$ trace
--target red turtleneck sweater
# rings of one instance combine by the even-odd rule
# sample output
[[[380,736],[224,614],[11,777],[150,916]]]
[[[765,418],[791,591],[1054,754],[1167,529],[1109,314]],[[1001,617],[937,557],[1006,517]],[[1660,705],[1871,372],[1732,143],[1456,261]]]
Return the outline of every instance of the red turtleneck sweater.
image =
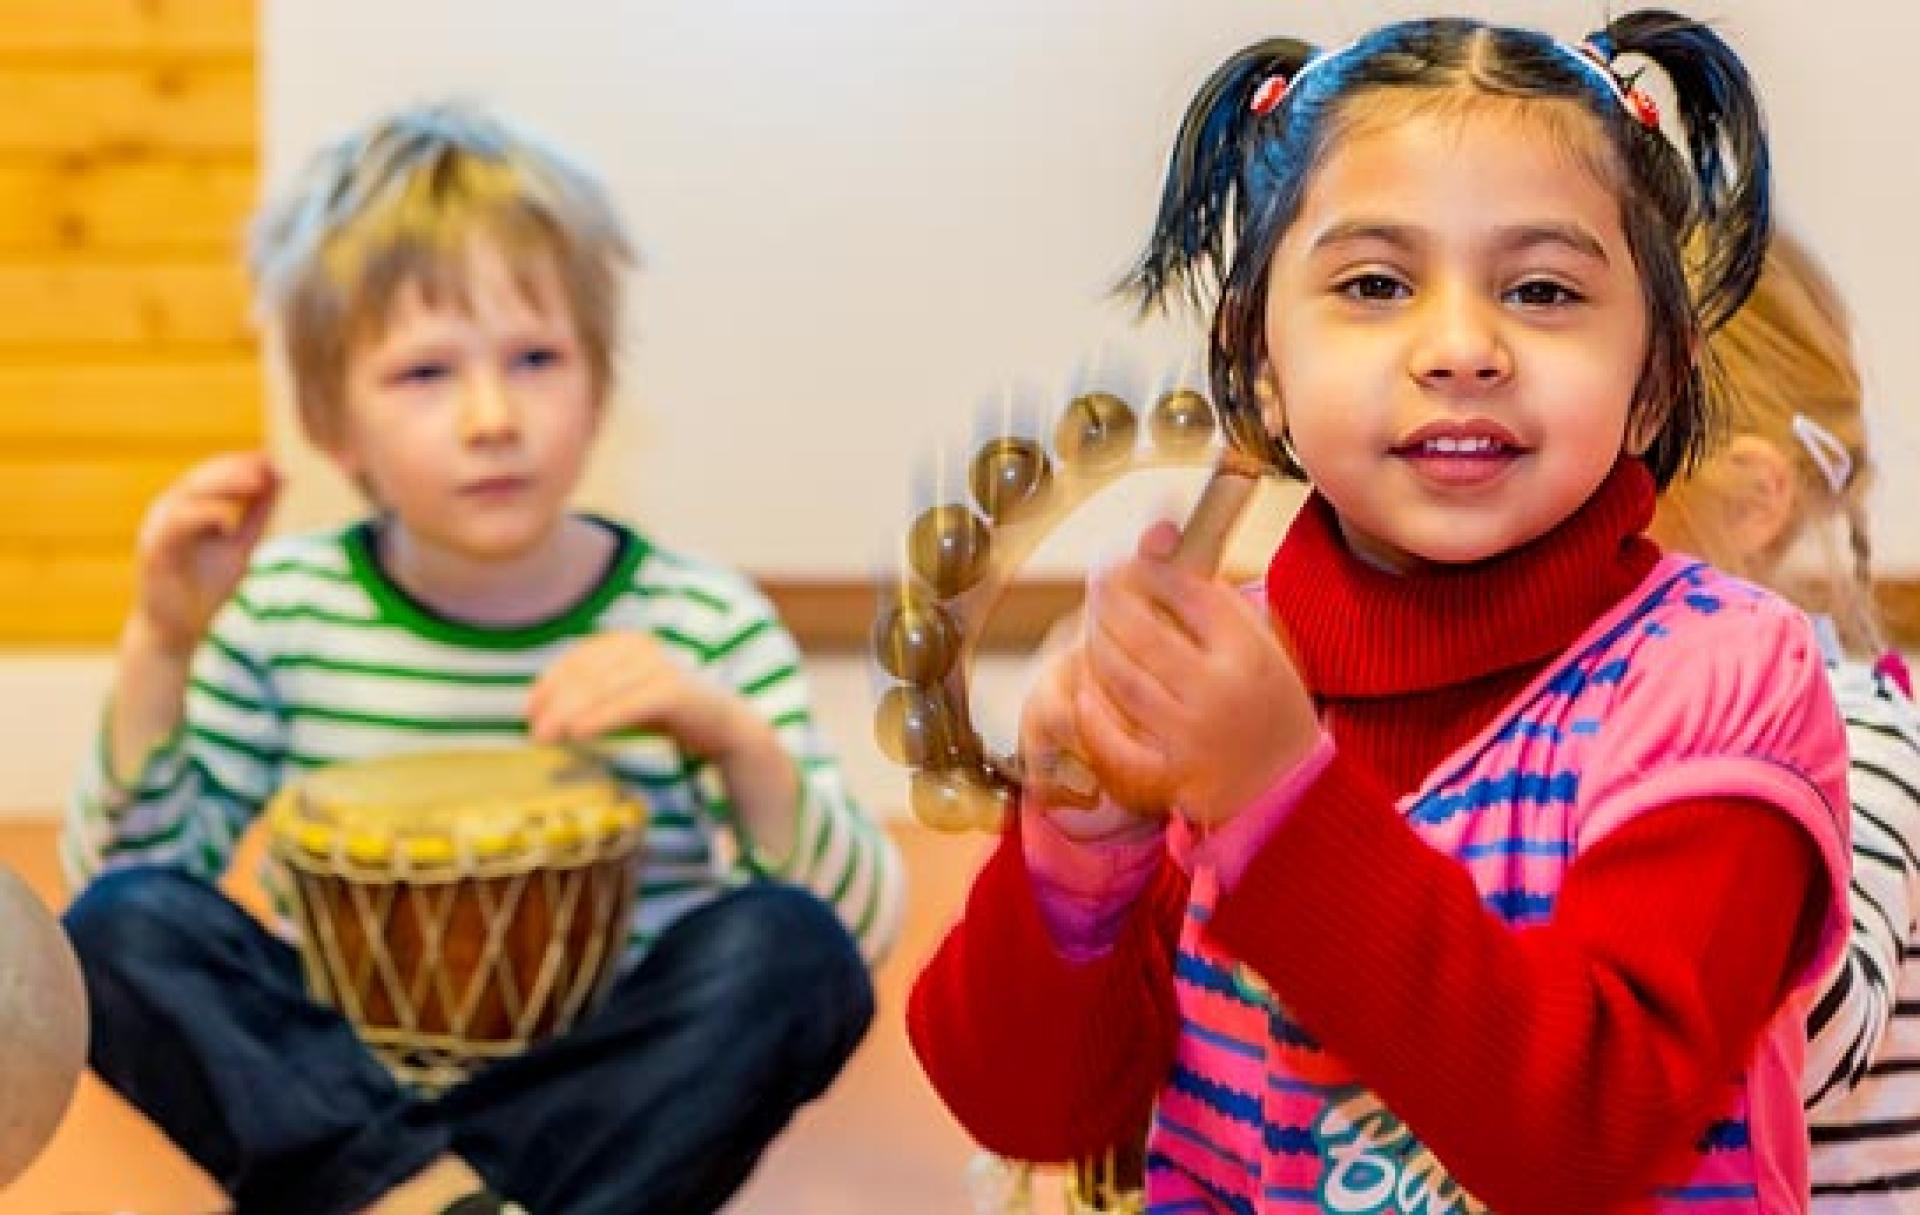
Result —
[[[1261,973],[1299,1021],[1393,1108],[1473,1194],[1505,1214],[1621,1209],[1678,1163],[1774,1011],[1813,936],[1824,880],[1815,848],[1784,815],[1736,799],[1682,802],[1643,816],[1580,857],[1569,869],[1550,925],[1516,932],[1487,911],[1462,868],[1421,841],[1399,816],[1394,800],[1482,727],[1592,622],[1641,583],[1659,554],[1640,534],[1652,515],[1653,483],[1638,462],[1624,461],[1585,508],[1548,536],[1489,563],[1403,577],[1372,569],[1349,554],[1326,502],[1311,499],[1273,559],[1267,590],[1339,750],[1333,763],[1274,830],[1209,921],[1215,939]],[[914,986],[909,1032],[928,1075],[961,1121],[985,1146],[1022,1159],[1065,1160],[1137,1135],[1170,1064],[1178,1028],[1170,966],[1185,901],[1186,875],[1164,861],[1111,950],[1087,962],[1062,958],[1040,917],[1016,832],[1010,831],[977,879],[965,912]]]

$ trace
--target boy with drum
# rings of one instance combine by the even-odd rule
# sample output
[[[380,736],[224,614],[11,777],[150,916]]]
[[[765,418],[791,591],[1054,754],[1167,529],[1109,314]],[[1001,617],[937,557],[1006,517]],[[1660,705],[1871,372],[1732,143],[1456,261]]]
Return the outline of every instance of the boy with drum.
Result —
[[[140,536],[138,596],[119,643],[116,687],[65,825],[63,861],[82,893],[66,915],[92,1003],[92,1066],[213,1176],[244,1215],[533,1212],[593,1215],[714,1210],[736,1189],[795,1108],[823,1092],[861,1038],[873,1012],[867,967],[894,935],[902,898],[898,856],[852,798],[813,721],[796,645],[750,582],[610,520],[567,509],[611,392],[628,240],[596,180],[535,137],[469,108],[436,105],[390,114],[324,151],[257,223],[251,266],[264,313],[285,358],[305,434],[366,493],[369,516],[340,530],[260,543],[279,483],[263,454],[223,456],[190,470],[152,506]],[[308,998],[297,953],[215,889],[239,835],[275,791],[316,768],[396,753],[532,742],[591,748],[650,810],[623,965],[601,1004],[574,1027],[435,1095],[398,1084],[339,1013]],[[731,835],[736,864],[718,860],[721,837]]]

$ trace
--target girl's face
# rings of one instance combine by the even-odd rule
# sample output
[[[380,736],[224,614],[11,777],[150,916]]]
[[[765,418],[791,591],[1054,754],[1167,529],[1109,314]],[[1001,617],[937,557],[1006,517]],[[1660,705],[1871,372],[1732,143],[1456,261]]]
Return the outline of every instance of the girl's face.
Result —
[[[1266,424],[1286,432],[1300,461],[1337,511],[1350,546],[1366,560],[1394,570],[1486,560],[1535,539],[1573,514],[1600,486],[1624,448],[1640,453],[1652,436],[1628,443],[1627,419],[1648,343],[1646,311],[1616,197],[1552,126],[1522,117],[1520,106],[1491,103],[1462,112],[1417,114],[1389,122],[1361,122],[1331,149],[1272,259],[1265,325],[1273,385]]]

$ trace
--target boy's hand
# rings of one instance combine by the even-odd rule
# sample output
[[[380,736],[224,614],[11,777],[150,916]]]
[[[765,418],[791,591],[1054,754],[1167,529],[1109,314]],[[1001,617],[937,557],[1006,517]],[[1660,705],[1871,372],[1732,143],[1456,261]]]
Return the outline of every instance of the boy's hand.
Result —
[[[279,492],[280,478],[265,453],[251,452],[218,456],[189,469],[152,504],[143,521],[136,549],[137,594],[127,631],[157,654],[178,658],[188,655],[200,644],[220,606],[233,594],[265,529]]]
[[[544,672],[531,691],[527,712],[531,736],[541,743],[581,743],[627,729],[657,730],[671,736],[686,753],[715,763],[748,840],[776,868],[793,855],[800,785],[796,767],[773,727],[740,696],[675,663],[652,636],[635,632],[610,632],[583,640]]]
[[[1144,532],[1135,557],[1094,578],[1089,592],[1085,677],[1073,693],[1073,728],[1102,787],[1131,808],[1176,807],[1197,825],[1216,825],[1237,815],[1308,754],[1320,730],[1310,697],[1268,614],[1234,587],[1181,569],[1171,561],[1179,530],[1171,524],[1158,524]]]
[[[584,743],[623,729],[658,729],[679,743],[682,750],[716,764],[748,840],[777,867],[793,854],[799,774],[773,727],[742,698],[675,663],[648,633],[599,633],[569,650],[538,679],[526,705],[526,721],[536,743]]]
[[[586,639],[563,655],[534,683],[527,710],[530,733],[541,743],[586,742],[621,730],[638,729],[658,730],[673,737],[686,752],[711,760],[723,760],[767,726],[740,699],[675,663],[652,636],[636,632],[606,632]]]

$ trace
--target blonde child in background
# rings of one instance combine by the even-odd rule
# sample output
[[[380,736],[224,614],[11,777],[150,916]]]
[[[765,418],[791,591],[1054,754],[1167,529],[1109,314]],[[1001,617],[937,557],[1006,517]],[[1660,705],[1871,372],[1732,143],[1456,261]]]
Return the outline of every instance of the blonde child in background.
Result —
[[[1852,930],[1848,951],[1810,1012],[1805,1088],[1812,1140],[1812,1179],[1815,1211],[1870,1215],[1920,1212],[1920,880],[1920,721],[1901,660],[1885,644],[1872,604],[1866,498],[1873,473],[1848,320],[1837,290],[1801,241],[1777,231],[1753,296],[1712,341],[1728,441],[1724,450],[1665,495],[1654,534],[1741,576],[1788,591],[1808,593],[1825,652],[1827,674],[1847,725],[1852,822]],[[1815,578],[1791,575],[1792,556],[1810,549]]]
[[[428,106],[389,114],[321,153],[258,222],[252,267],[263,308],[284,351],[305,433],[368,497],[369,516],[341,529],[261,543],[279,481],[265,455],[237,454],[195,467],[153,505],[140,539],[138,599],[121,638],[114,697],[65,824],[64,861],[81,894],[65,916],[92,998],[92,1066],[215,1178],[243,1215],[532,1211],[553,1215],[712,1211],[725,1202],[796,1108],[825,1090],[863,1035],[873,1010],[867,966],[892,940],[902,901],[898,858],[847,789],[814,721],[797,648],[763,596],[742,576],[568,505],[611,396],[628,241],[602,186],[542,140],[468,107]],[[625,960],[603,1005],[572,1028],[430,1100],[399,1088],[340,1015],[307,999],[295,952],[215,889],[239,836],[283,782],[329,764],[418,749],[529,742],[592,742],[651,811]],[[715,845],[730,833],[740,860],[731,872],[719,865]]]

